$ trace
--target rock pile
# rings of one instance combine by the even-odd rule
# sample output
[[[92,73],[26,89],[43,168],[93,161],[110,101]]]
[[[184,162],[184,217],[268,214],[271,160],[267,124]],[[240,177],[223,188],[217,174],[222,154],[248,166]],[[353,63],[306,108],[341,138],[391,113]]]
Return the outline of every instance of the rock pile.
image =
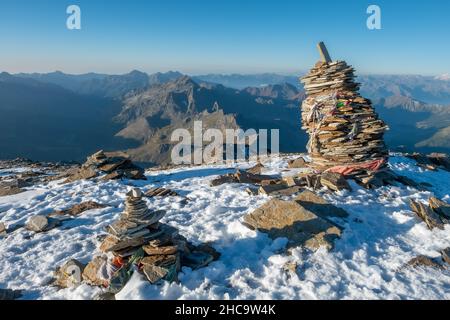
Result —
[[[104,180],[112,180],[124,178],[135,180],[146,180],[145,174],[145,170],[134,164],[130,159],[128,155],[122,152],[105,152],[101,150],[87,158],[87,161],[77,171],[70,175],[66,182],[71,182],[83,179],[90,179],[96,177],[100,174],[105,174],[103,177]]]
[[[165,211],[153,211],[148,208],[141,189],[134,189],[127,194],[125,205],[125,210],[119,219],[105,228],[108,234],[99,246],[104,255],[95,257],[82,271],[82,278],[87,284],[109,288],[109,292],[116,293],[123,287],[136,269],[146,276],[150,283],[155,284],[161,280],[172,281],[178,281],[178,273],[182,265],[194,269],[205,266],[212,261],[218,258],[219,254],[211,247],[207,245],[195,246],[189,244],[185,238],[179,235],[176,229],[159,221],[165,216]],[[73,279],[69,280],[63,279],[57,283],[74,283]]]
[[[306,76],[301,79],[308,97],[302,103],[302,121],[303,127],[309,134],[310,138],[307,148],[312,161],[311,166],[321,171],[338,166],[348,167],[357,164],[355,171],[376,171],[385,165],[388,155],[388,151],[382,137],[387,127],[383,121],[379,119],[372,106],[371,101],[360,96],[358,92],[360,86],[354,80],[354,69],[343,61],[333,61],[327,59],[316,64]],[[323,56],[329,56],[322,42],[319,47]]]

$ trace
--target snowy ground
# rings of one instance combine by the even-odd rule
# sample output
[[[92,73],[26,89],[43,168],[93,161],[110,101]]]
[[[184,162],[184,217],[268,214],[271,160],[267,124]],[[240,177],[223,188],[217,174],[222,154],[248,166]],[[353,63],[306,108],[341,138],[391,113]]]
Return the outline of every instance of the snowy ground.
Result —
[[[209,188],[209,182],[218,175],[234,171],[228,167],[207,166],[147,172],[148,181],[136,182],[101,182],[85,181],[64,185],[57,182],[33,188],[26,192],[15,196],[0,197],[0,220],[11,228],[23,224],[33,215],[50,213],[56,209],[64,209],[81,202],[91,200],[111,205],[107,208],[85,212],[79,217],[45,234],[35,234],[20,228],[0,241],[0,288],[23,289],[25,299],[91,299],[100,289],[83,285],[76,288],[59,290],[47,285],[55,268],[72,257],[86,263],[99,253],[97,237],[103,233],[103,228],[119,217],[122,210],[125,193],[132,186],[139,186],[145,190],[157,186],[168,187],[178,192],[182,197],[158,198],[146,200],[151,208],[168,210],[163,221],[178,228],[181,234],[194,243],[209,242],[223,255],[219,260],[200,270],[183,269],[179,276],[180,284],[151,285],[137,272],[124,289],[117,295],[117,299],[450,299],[450,270],[438,270],[430,268],[411,268],[398,272],[400,267],[419,254],[438,258],[439,251],[450,246],[450,225],[444,230],[430,230],[409,210],[408,202],[410,198],[426,201],[433,194],[450,202],[450,172],[432,172],[419,169],[412,160],[397,156],[390,159],[390,165],[397,172],[420,182],[427,182],[433,185],[432,192],[422,192],[406,187],[384,187],[374,191],[365,190],[351,181],[352,192],[329,193],[322,191],[324,198],[348,211],[350,215],[347,219],[335,221],[346,228],[342,238],[336,242],[335,249],[329,253],[323,250],[313,253],[297,248],[290,257],[281,253],[287,239],[272,240],[262,233],[251,231],[241,224],[242,217],[266,202],[269,198],[265,196],[249,196],[245,191],[247,185],[229,184]],[[269,163],[267,173],[287,173],[285,159]],[[298,262],[297,274],[282,269],[286,262]],[[182,196],[190,199],[184,203]]]

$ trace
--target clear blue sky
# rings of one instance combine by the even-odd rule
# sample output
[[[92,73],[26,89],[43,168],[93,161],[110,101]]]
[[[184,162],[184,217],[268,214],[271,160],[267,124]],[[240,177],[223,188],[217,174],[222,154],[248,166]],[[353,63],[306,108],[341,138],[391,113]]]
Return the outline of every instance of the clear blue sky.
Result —
[[[45,72],[57,70],[73,73],[89,72],[124,73],[136,68],[147,72],[177,70],[192,74],[221,72],[225,73],[294,72],[310,68],[319,58],[315,46],[319,40],[325,41],[334,59],[343,59],[357,67],[359,73],[396,74],[442,74],[450,72],[450,0],[431,0],[421,1],[407,0],[370,1],[360,0],[322,1],[289,0],[267,1],[261,0],[77,0],[0,0],[0,70],[12,72]],[[78,4],[82,11],[82,30],[72,32],[66,28],[66,7],[71,4]],[[368,4],[378,4],[382,11],[382,30],[370,31],[366,26]]]

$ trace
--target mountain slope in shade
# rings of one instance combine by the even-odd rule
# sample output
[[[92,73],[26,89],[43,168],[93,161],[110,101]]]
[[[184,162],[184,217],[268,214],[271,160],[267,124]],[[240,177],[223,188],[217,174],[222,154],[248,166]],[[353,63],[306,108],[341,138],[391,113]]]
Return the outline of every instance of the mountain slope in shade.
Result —
[[[121,128],[111,120],[120,111],[121,105],[117,101],[98,97],[80,95],[55,85],[42,83],[32,79],[24,79],[15,77],[8,74],[1,74],[0,82],[0,158],[7,158],[26,157],[38,160],[48,160],[52,161],[67,160],[83,160],[88,155],[100,148],[120,149],[134,144],[114,137],[115,132]]]

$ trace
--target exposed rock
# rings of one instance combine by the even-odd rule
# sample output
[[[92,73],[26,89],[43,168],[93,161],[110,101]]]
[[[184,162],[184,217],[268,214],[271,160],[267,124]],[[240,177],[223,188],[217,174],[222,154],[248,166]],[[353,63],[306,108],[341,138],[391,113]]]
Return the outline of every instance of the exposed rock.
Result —
[[[143,195],[141,189],[134,189],[128,193],[125,205],[125,211],[120,219],[107,227],[107,231],[114,236],[120,239],[136,239],[140,241],[147,241],[155,238],[163,232],[155,225],[162,219],[165,214],[165,211],[153,211],[149,210],[145,202],[142,198]],[[126,253],[131,255],[133,253],[127,251]],[[131,246],[130,249],[135,246]]]
[[[154,284],[162,280],[168,275],[170,271],[169,269],[150,264],[148,265],[144,265],[142,270],[148,281],[152,284]]]
[[[368,175],[370,176],[361,177],[361,178],[357,180],[361,185],[367,189],[375,189],[384,186],[384,181],[375,175]]]
[[[304,168],[308,167],[308,163],[305,161],[303,157],[300,157],[294,160],[290,160],[288,163],[288,167],[291,168]]]
[[[18,290],[4,289],[0,289],[0,301],[10,301],[18,299],[22,296],[22,291]]]
[[[0,185],[0,197],[13,195],[21,193],[25,191],[25,190],[22,189],[17,187],[1,187]]]
[[[359,84],[355,82],[354,69],[343,61],[332,61],[326,53],[327,59],[316,64],[305,77],[301,79],[307,95],[302,104],[302,128],[308,132],[310,139],[307,146],[308,152],[311,159],[311,166],[320,171],[336,167],[347,168],[353,166],[352,171],[376,171],[387,166],[388,150],[383,138],[387,125],[378,116],[370,101],[359,94]],[[322,55],[326,49],[323,43],[319,43],[319,49]]]
[[[146,243],[147,242],[144,238],[140,237],[136,237],[138,238],[135,238],[120,240],[115,244],[106,249],[105,252],[121,252],[126,249],[131,249],[135,248],[140,247]]]
[[[256,184],[260,183],[265,180],[269,180],[274,178],[274,177],[266,175],[253,174],[243,171],[238,170],[235,174],[236,180],[240,183],[256,183]]]
[[[283,269],[285,272],[294,273],[294,275],[297,271],[298,264],[295,262],[288,262],[283,265]]]
[[[181,261],[183,266],[186,266],[194,270],[207,266],[211,262],[219,259],[221,255],[211,245],[207,244],[200,244],[202,245],[194,246],[190,245],[189,250],[185,250],[185,252],[182,256],[182,260]]]
[[[413,212],[417,214],[417,216],[423,220],[427,225],[430,230],[434,229],[436,227],[440,229],[444,229],[444,225],[438,214],[436,213],[429,207],[420,202],[417,202],[412,199],[410,201],[410,206]]]
[[[83,167],[76,172],[76,173],[66,179],[65,183],[73,182],[79,180],[86,180],[91,179],[97,177],[98,173],[97,172],[94,168],[90,167]]]
[[[443,269],[444,267],[438,262],[434,259],[430,258],[426,256],[420,255],[415,258],[411,259],[406,265],[414,268],[423,266],[428,267]]]
[[[441,168],[442,169],[446,169],[444,170],[450,171],[450,158],[447,154],[441,153],[432,153],[427,156],[430,161]]]
[[[176,254],[179,250],[180,249],[176,246],[163,246],[157,247],[159,246],[146,245],[148,246],[143,246],[143,249],[147,255],[151,256],[154,255],[171,255]]]
[[[286,184],[288,187],[292,187],[297,186],[297,182],[296,182],[294,177],[290,176],[286,177],[282,177],[284,178],[282,179]]]
[[[150,197],[148,198],[157,197],[178,196],[179,196],[178,193],[172,190],[168,189],[155,187],[150,189],[146,192],[145,191],[145,196]]]
[[[56,215],[64,215],[77,216],[86,211],[91,210],[103,208],[107,207],[105,206],[107,205],[97,203],[97,202],[92,201],[88,201],[80,204],[75,205],[69,209],[58,211],[55,212]]]
[[[0,239],[7,236],[7,233],[6,228],[4,224],[5,223],[0,222]]]
[[[210,263],[214,260],[214,257],[210,254],[205,252],[199,251],[194,251],[187,255],[183,256],[183,260],[182,261],[183,265],[189,267],[194,270],[201,268],[208,265]]]
[[[70,176],[65,182],[71,182],[83,179],[91,179],[96,177],[100,174],[107,174],[101,179],[110,179],[115,180],[123,177],[135,180],[146,180],[144,169],[141,168],[132,163],[128,155],[122,152],[105,152],[101,150],[87,158],[87,160],[78,171]]]
[[[450,264],[450,247],[447,248],[441,251],[441,253],[442,259],[445,263]]]
[[[434,171],[440,169],[450,171],[450,158],[447,154],[441,153],[432,153],[428,155],[424,155],[419,153],[414,153],[405,155],[409,158],[414,159],[417,163],[417,165],[425,169]]]
[[[120,291],[130,278],[136,267],[141,271],[152,284],[163,280],[171,282],[177,280],[177,276],[181,266],[181,259],[190,256],[193,252],[202,251],[196,247],[188,245],[187,240],[178,234],[176,229],[168,225],[159,222],[164,215],[166,211],[151,211],[143,198],[144,195],[140,189],[136,188],[128,192],[125,204],[125,210],[119,220],[114,222],[105,229],[110,234],[104,238],[100,248],[107,256],[95,258],[86,268],[83,274],[83,279],[93,285],[109,287],[108,291],[114,293]],[[201,266],[209,263],[211,259],[204,259]]]
[[[103,253],[109,252],[111,248],[117,244],[120,240],[116,237],[111,235],[108,235],[103,241],[99,248]]]
[[[293,201],[285,201],[274,199],[268,202],[250,214],[244,217],[245,226],[270,234],[268,235],[273,239],[284,237],[288,238],[289,242],[288,247],[304,246],[311,250],[315,250],[324,245],[328,249],[332,249],[334,240],[341,236],[341,230],[337,226],[313,213],[305,208],[297,202]]]
[[[249,195],[255,196],[259,194],[259,189],[254,187],[250,187],[245,190]]]
[[[114,171],[114,172],[108,174],[103,177],[102,180],[117,180],[123,177],[125,175],[121,172]]]
[[[351,190],[351,188],[344,176],[338,173],[324,172],[320,177],[320,182],[322,186],[329,188],[329,189],[334,191],[338,191],[346,189],[347,190]]]
[[[415,188],[419,190],[425,190],[424,186],[405,176],[398,175],[397,177],[397,181],[407,186],[410,186]]]
[[[191,248],[191,251],[196,252],[194,251],[198,251],[206,253],[212,256],[213,258],[213,260],[217,260],[220,258],[221,254],[214,249],[210,244],[206,243],[205,243],[194,247],[195,248]]]
[[[214,187],[217,186],[229,183],[238,183],[238,182],[234,175],[230,174],[226,174],[228,175],[223,175],[219,177],[212,180],[210,184],[210,186]]]
[[[431,197],[429,200],[430,207],[437,213],[446,219],[450,219],[450,204],[447,203],[434,197]]]
[[[103,256],[97,256],[90,262],[88,264],[83,271],[82,276],[83,279],[87,284],[95,286],[99,286],[108,287],[109,283],[107,279],[105,279],[100,276],[101,274],[100,270],[104,267],[105,264],[107,264],[107,258]]]
[[[427,183],[419,183],[405,176],[399,175],[389,169],[384,169],[376,172],[366,172],[362,174],[357,174],[352,176],[358,184],[368,189],[375,189],[384,186],[390,185],[397,186],[398,183],[415,188],[419,190],[426,190],[427,187],[433,187]]]
[[[115,294],[113,292],[107,291],[106,292],[102,292],[96,295],[93,299],[93,300],[98,301],[109,301],[116,300],[115,298]]]
[[[82,283],[82,275],[85,265],[74,259],[67,261],[63,266],[57,268],[55,272],[55,280],[53,284],[59,287],[63,288],[67,288],[76,286]]]
[[[261,180],[260,184],[259,182],[258,184],[262,186],[277,185],[282,185],[284,184],[287,188],[287,184],[284,179],[272,178],[268,179]]]
[[[425,169],[434,171],[437,170],[437,165],[432,162],[428,157],[423,155],[419,153],[414,153],[412,154],[407,154],[406,156],[409,158],[414,159],[417,163],[417,165]]]
[[[329,203],[324,199],[313,192],[309,191],[310,190],[305,190],[295,198],[298,203],[305,208],[310,211],[324,219],[330,218],[331,217],[335,217],[344,218],[348,217],[348,213],[343,209],[335,206]]]
[[[287,189],[287,185],[285,184],[268,184],[270,185],[261,186],[259,189],[259,194],[266,195],[270,195],[276,192]]]
[[[171,254],[173,255],[153,255],[145,257],[140,261],[141,264],[145,266],[146,265],[153,265],[163,267],[169,267],[177,263],[180,257],[176,254]]]
[[[291,196],[297,194],[302,191],[302,188],[298,186],[292,186],[294,187],[289,187],[279,190],[278,190],[271,193],[269,194],[273,196],[282,197]]]

